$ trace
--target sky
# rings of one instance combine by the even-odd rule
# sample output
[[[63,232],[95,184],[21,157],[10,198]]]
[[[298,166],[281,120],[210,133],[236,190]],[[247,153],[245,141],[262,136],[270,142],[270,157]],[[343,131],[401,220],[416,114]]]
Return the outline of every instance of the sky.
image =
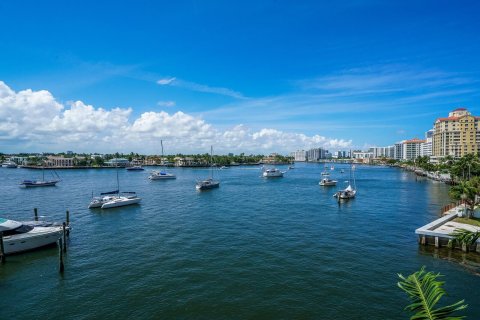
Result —
[[[475,115],[480,115],[480,3],[473,1],[383,1],[377,0],[351,1],[47,1],[2,0],[0,4],[0,152],[131,152],[151,154],[160,152],[160,140],[164,141],[165,153],[206,153],[212,144],[216,153],[287,153],[294,150],[324,147],[331,151],[386,146],[405,139],[423,136],[437,118],[458,107],[466,107]]]

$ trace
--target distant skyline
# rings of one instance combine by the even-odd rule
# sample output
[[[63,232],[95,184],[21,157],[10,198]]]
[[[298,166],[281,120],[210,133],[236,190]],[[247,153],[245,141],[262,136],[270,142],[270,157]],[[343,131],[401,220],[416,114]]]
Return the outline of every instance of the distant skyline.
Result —
[[[456,107],[466,107],[475,115],[480,115],[480,20],[480,5],[475,1],[395,1],[305,1],[298,3],[271,1],[178,1],[174,2],[144,1],[65,2],[61,1],[7,1],[0,4],[0,152],[115,152],[160,153],[160,139],[164,139],[166,153],[206,153],[212,144],[216,153],[282,153],[315,147],[324,147],[332,151],[390,145],[398,141],[423,136],[437,117],[443,117]]]

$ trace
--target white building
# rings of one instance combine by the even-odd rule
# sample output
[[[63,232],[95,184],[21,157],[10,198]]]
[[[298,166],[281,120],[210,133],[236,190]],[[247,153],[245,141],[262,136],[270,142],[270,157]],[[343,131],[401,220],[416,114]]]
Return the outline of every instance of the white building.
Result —
[[[420,153],[421,156],[431,156],[432,154],[432,147],[433,139],[434,129],[430,129],[432,130],[428,130],[425,134],[425,142],[421,144],[421,148]]]
[[[413,160],[417,158],[421,155],[421,145],[426,142],[417,138],[415,138],[410,140],[406,140],[402,142],[403,150],[402,152],[403,154],[402,160]]]
[[[291,153],[291,155],[294,159],[295,162],[303,162],[307,161],[307,152],[303,150],[298,150],[296,151]]]

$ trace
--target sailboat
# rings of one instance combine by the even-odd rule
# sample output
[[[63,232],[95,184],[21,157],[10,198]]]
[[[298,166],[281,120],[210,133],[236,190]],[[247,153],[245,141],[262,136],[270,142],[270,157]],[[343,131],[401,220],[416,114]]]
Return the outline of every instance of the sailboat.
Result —
[[[42,167],[42,180],[25,180],[20,183],[20,185],[22,185],[26,187],[38,187],[55,186],[58,182],[62,181],[59,178],[58,174],[54,171],[53,171],[58,179],[46,180],[45,179],[45,169],[46,168]]]
[[[206,179],[202,181],[198,181],[196,184],[196,189],[199,190],[206,190],[210,189],[217,188],[219,187],[220,181],[216,180],[213,179],[213,147],[211,147],[211,162],[210,160],[211,171],[210,178]]]
[[[349,180],[345,182],[349,184],[348,185],[345,189],[337,191],[334,195],[334,197],[336,197],[338,201],[343,200],[347,200],[355,197],[356,193],[356,184],[354,174],[353,172],[355,168],[352,164],[351,166],[350,171],[350,180]],[[353,180],[353,188],[350,182]]]
[[[152,171],[152,172],[149,177],[150,180],[157,180],[172,179],[176,179],[176,175],[169,173],[166,172],[166,167],[164,164],[163,169],[164,170],[156,171]],[[164,151],[163,146],[163,142],[161,139],[162,158],[162,162],[163,164]]]
[[[136,194],[135,192],[120,192],[118,172],[118,167],[116,168],[117,186],[117,190],[109,192],[101,193],[99,197],[93,197],[88,207],[89,208],[98,208],[105,209],[124,206],[140,203],[141,199]]]

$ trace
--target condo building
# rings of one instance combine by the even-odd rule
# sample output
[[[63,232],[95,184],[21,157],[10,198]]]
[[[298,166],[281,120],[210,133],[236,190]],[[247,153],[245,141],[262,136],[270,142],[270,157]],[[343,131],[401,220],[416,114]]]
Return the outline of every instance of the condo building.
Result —
[[[458,108],[449,113],[448,117],[435,119],[432,143],[432,160],[436,161],[446,156],[451,156],[454,158],[459,158],[467,154],[478,154],[480,147],[480,117],[472,116],[470,112],[464,108]]]
[[[413,160],[420,156],[421,154],[421,147],[425,142],[425,140],[421,140],[417,138],[414,138],[414,139],[402,141],[402,158],[405,160]]]

